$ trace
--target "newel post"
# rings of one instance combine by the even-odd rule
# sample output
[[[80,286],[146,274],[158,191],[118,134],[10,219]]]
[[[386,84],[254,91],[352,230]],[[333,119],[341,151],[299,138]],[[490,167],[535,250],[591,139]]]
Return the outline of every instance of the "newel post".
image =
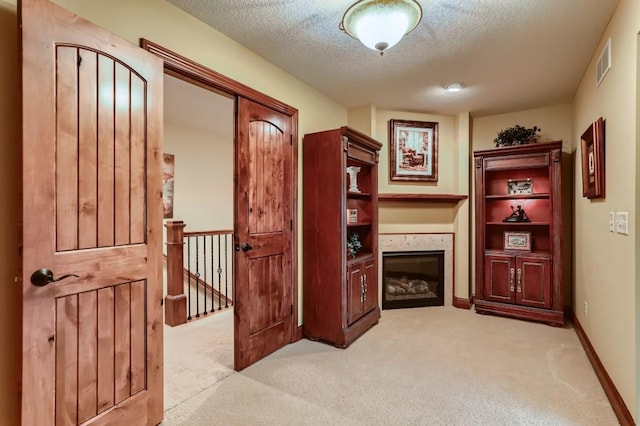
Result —
[[[181,221],[168,221],[165,225],[167,232],[166,244],[167,246],[167,295],[165,298],[165,324],[172,326],[183,324],[187,322],[186,305],[187,299],[184,293],[183,264],[184,229],[186,225]]]

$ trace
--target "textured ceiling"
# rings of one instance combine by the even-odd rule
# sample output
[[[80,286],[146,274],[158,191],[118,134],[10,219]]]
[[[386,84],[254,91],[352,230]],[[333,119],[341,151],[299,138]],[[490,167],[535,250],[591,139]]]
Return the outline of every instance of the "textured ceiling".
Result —
[[[417,28],[382,56],[367,48],[338,29],[343,13],[356,0],[168,0],[173,4],[213,27],[347,107],[374,105],[379,108],[442,114],[455,114],[468,111],[476,116],[515,111],[571,101],[597,44],[619,0],[419,0],[424,12],[423,20]],[[460,93],[447,93],[442,87],[453,82],[462,82],[466,88]],[[615,42],[611,44],[615,59]]]

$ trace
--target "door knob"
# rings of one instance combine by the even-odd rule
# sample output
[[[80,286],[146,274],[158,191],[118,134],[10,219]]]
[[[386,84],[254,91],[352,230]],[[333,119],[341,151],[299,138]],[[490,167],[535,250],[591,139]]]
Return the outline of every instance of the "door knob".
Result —
[[[30,280],[32,284],[36,286],[41,287],[53,282],[57,282],[70,277],[80,277],[75,274],[67,274],[57,278],[54,278],[53,272],[48,269],[44,268],[34,272],[31,276]]]
[[[246,242],[242,244],[241,249],[244,252],[246,252],[253,249],[253,247]]]

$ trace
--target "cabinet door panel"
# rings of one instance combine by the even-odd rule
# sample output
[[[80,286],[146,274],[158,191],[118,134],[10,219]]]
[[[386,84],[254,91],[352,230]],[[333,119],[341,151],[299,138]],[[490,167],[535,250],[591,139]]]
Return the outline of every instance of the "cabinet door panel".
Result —
[[[551,308],[551,262],[549,258],[531,258],[520,255],[517,259],[517,286],[516,299],[518,304],[535,307],[546,308]]]
[[[348,267],[347,292],[347,320],[349,326],[363,315],[362,309],[363,305],[362,302],[363,295],[362,291],[363,281],[363,263],[359,263]]]
[[[362,314],[369,312],[377,306],[377,297],[378,293],[377,278],[377,270],[375,260],[372,259],[364,262],[364,274],[365,280],[364,282],[365,286],[363,308]]]
[[[485,258],[484,297],[486,300],[515,303],[514,283],[515,275],[515,266],[514,257],[503,255],[487,255]]]

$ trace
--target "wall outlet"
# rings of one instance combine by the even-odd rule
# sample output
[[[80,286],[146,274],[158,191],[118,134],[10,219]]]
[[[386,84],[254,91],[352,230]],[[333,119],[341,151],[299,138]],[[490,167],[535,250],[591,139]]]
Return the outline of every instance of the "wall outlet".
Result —
[[[616,232],[620,234],[627,235],[629,235],[628,224],[628,212],[616,212],[615,215],[615,224]]]
[[[588,306],[587,301],[582,302],[584,303],[584,316],[587,317],[588,317]]]
[[[613,212],[609,212],[609,231],[612,232],[616,232],[615,225],[615,213]]]

